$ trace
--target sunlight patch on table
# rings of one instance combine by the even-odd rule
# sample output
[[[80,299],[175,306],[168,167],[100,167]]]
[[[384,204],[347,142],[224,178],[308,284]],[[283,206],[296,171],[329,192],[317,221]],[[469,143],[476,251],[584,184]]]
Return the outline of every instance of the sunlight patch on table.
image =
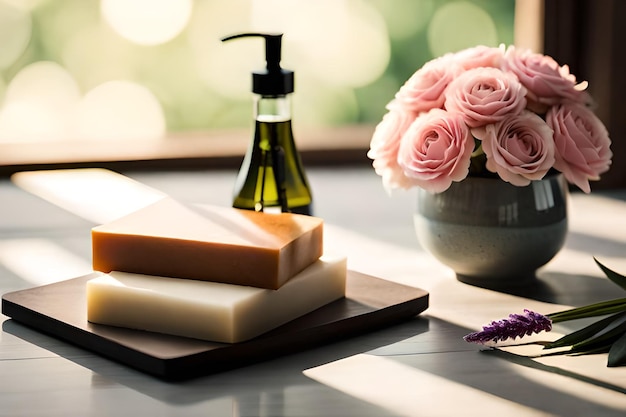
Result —
[[[615,215],[626,210],[626,202],[622,200],[601,195],[572,194],[571,199],[573,203],[569,205],[569,216],[571,221],[569,227],[570,231],[606,239],[611,239],[617,242],[623,242],[623,232],[626,227],[626,218]]]
[[[409,366],[398,363],[392,359],[364,354],[361,354],[303,371],[306,376],[326,385],[359,399],[405,416],[419,416],[426,415],[433,416],[448,415],[455,406],[459,415],[485,417],[485,410],[489,410],[489,415],[538,416],[538,411],[527,407]],[[443,408],[442,401],[453,400],[456,405],[448,404]],[[473,408],[472,404],[481,404]],[[445,399],[440,395],[446,393]]]
[[[85,219],[101,224],[109,222],[144,207],[165,197],[164,193],[115,172],[103,169],[91,168],[93,169],[76,169],[23,172],[15,174],[10,178],[19,187]]]
[[[366,235],[345,228],[335,224],[325,223],[324,228],[324,246],[328,251],[345,253],[348,259],[348,267],[353,270],[376,276],[394,282],[427,290],[441,281],[453,279],[453,272],[437,261],[433,256],[422,250],[417,250],[381,241]]]
[[[93,272],[91,263],[47,239],[26,238],[24,239],[10,239],[0,241],[0,264],[26,281],[35,285],[43,285],[84,275]]]
[[[606,367],[607,359],[607,354],[598,354],[596,355],[570,356],[564,355],[537,358],[533,359],[536,363],[552,367],[560,372],[548,372],[541,370],[509,364],[512,371],[516,372],[523,378],[556,391],[597,404],[604,406],[614,405],[620,407],[626,406],[626,398],[623,392],[604,388],[598,385],[603,383],[616,389],[626,390],[626,371],[622,368],[610,368]],[[504,348],[505,351],[521,355],[536,354],[541,348],[535,347],[536,351],[524,350],[517,348]],[[597,381],[597,384],[589,383],[582,380],[587,379]],[[563,376],[562,371],[569,374]]]

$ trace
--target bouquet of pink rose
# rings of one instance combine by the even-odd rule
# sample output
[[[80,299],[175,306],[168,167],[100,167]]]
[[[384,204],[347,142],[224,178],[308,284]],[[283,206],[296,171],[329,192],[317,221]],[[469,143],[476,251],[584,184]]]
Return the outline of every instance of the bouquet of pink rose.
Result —
[[[373,134],[368,154],[386,189],[420,187],[434,193],[446,191],[453,182],[461,181],[469,175],[496,176],[516,186],[524,186],[543,177],[551,170],[560,171],[568,181],[588,193],[590,189],[589,180],[596,180],[610,168],[612,154],[607,129],[591,109],[591,96],[586,92],[587,82],[578,83],[567,66],[560,66],[552,57],[513,47],[503,48],[478,46],[429,61],[412,75],[386,107],[387,111]]]

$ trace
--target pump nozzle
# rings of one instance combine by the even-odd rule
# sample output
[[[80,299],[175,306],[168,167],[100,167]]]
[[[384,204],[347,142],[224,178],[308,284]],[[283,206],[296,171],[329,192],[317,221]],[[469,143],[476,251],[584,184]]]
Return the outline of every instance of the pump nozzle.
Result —
[[[281,58],[282,34],[252,33],[242,33],[223,38],[222,41],[226,41],[239,38],[248,37],[261,37],[265,39],[266,70],[264,72],[258,71],[253,73],[253,92],[262,95],[284,95],[294,92],[294,72],[281,68],[280,64]]]

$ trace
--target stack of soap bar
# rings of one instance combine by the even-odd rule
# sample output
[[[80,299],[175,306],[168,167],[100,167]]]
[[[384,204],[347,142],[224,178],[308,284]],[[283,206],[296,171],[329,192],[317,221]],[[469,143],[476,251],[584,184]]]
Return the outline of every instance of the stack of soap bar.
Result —
[[[289,280],[278,291],[245,286],[161,277],[119,272],[113,272],[90,280],[87,285],[88,320],[97,323],[151,331],[219,342],[234,343],[248,340],[345,296],[346,259],[323,257]]]
[[[206,205],[186,205],[169,198],[165,198],[153,204],[112,222],[92,229],[93,270],[104,272],[120,271],[151,275],[219,282],[271,289],[278,289],[294,276],[317,260],[323,253],[323,220],[315,217],[285,213],[273,214]]]
[[[87,282],[87,313],[90,322],[234,344],[250,339],[345,296],[346,272],[346,258],[330,258],[323,256],[323,221],[316,217],[285,213],[273,214],[206,205],[186,205],[169,198],[164,199],[112,222],[92,229],[93,269],[104,274]]]

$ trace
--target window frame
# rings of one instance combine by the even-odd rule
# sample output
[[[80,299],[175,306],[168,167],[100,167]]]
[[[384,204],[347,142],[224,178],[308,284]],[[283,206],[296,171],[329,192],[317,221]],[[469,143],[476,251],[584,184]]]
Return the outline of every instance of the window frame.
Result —
[[[620,75],[626,73],[626,59],[620,48],[626,29],[620,22],[626,15],[626,2],[619,0],[533,0],[534,6],[529,6],[530,0],[518,1],[517,8],[530,8],[532,17],[526,17],[524,22],[518,22],[516,13],[516,42],[530,43],[529,48],[541,44],[544,53],[552,56],[561,64],[567,63],[580,80],[589,80],[589,91],[597,104],[596,113],[608,128],[612,139],[613,163],[611,169],[593,184],[594,189],[626,188],[626,165],[614,162],[626,157],[626,143],[619,139],[626,134],[625,102],[622,98],[626,93],[626,78]],[[248,128],[235,130],[173,133],[159,141],[106,141],[102,143],[72,141],[33,143],[0,143],[0,177],[24,170],[50,169],[92,166],[121,170],[149,169],[154,170],[177,169],[237,169],[252,135]],[[366,155],[374,125],[358,125],[299,130],[296,124],[294,129],[304,163],[310,165],[371,164]],[[519,23],[535,32],[532,37],[517,30]]]
[[[155,140],[128,140],[84,141],[76,140],[12,143],[0,143],[0,177],[7,177],[17,172],[34,170],[94,167],[105,168],[118,171],[141,170],[163,170],[238,169],[254,132],[249,129],[226,129],[197,132],[174,132],[161,139]],[[300,129],[294,122],[294,132],[303,163],[310,166],[360,165],[372,163],[366,155],[375,126],[367,124]]]

